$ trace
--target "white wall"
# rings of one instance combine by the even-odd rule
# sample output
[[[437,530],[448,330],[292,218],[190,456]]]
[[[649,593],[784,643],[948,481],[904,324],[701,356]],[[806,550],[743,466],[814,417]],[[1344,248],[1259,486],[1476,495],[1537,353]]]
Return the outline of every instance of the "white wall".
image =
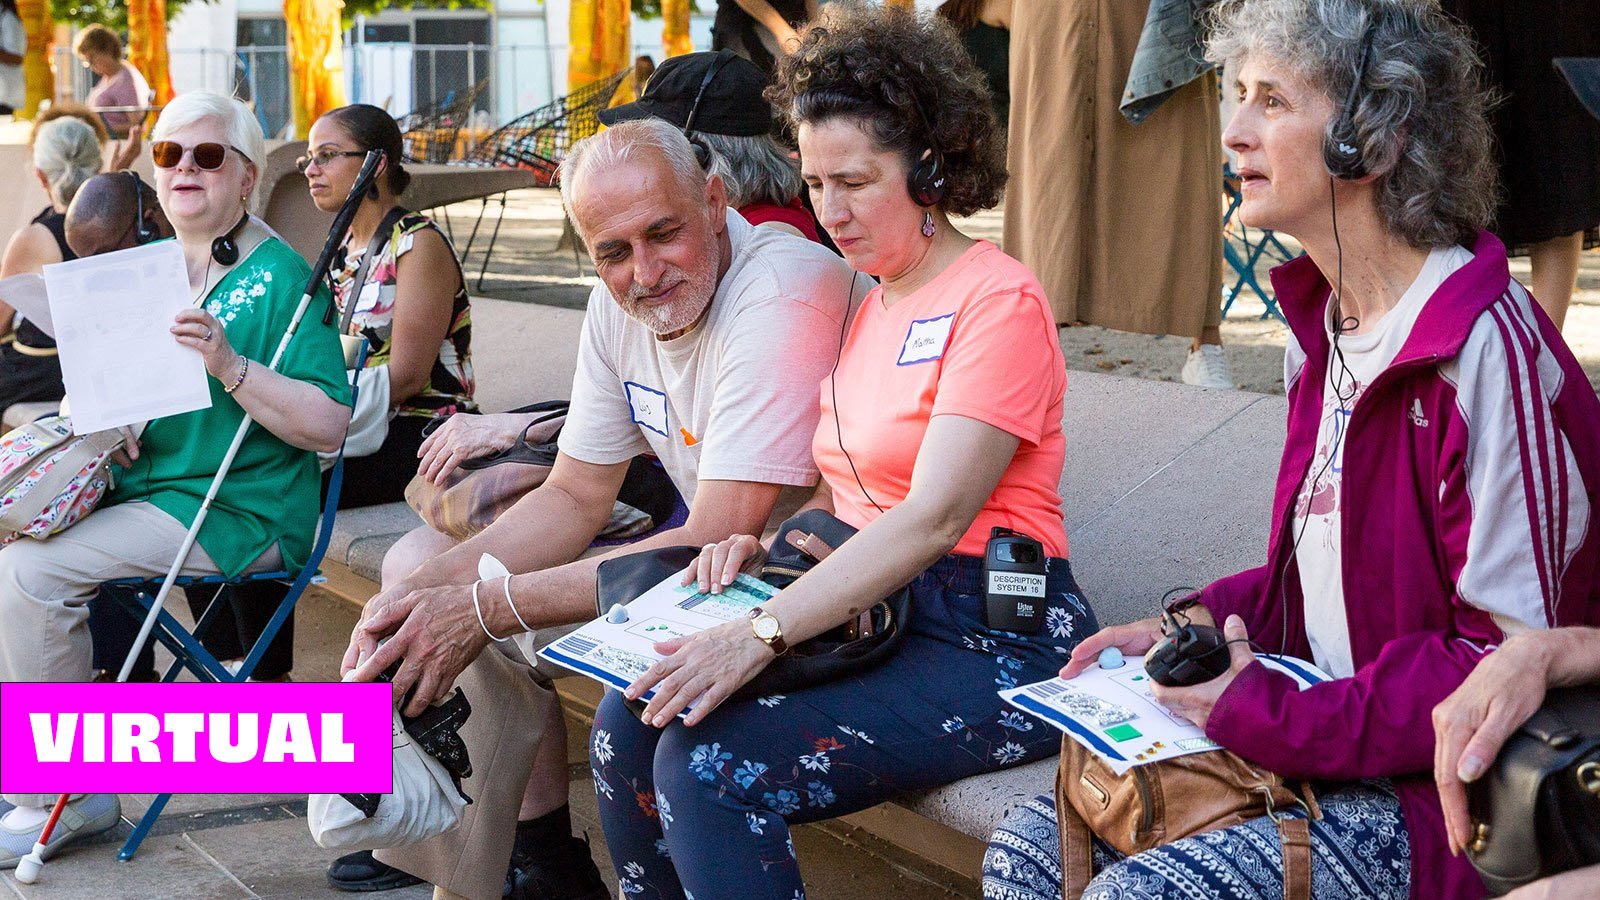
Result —
[[[212,2],[186,4],[170,23],[168,33],[169,67],[174,89],[179,93],[204,87],[218,88],[231,83],[233,75],[237,15],[246,4],[258,5],[266,0],[216,0]]]

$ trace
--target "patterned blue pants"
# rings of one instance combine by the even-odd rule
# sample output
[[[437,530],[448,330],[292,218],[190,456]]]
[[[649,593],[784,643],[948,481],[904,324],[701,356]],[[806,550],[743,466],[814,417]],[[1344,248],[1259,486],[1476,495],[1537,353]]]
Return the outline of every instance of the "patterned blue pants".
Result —
[[[598,710],[589,748],[600,816],[624,898],[737,898],[795,900],[805,895],[788,825],[830,818],[866,808],[897,795],[1058,753],[1060,733],[1000,703],[996,690],[1053,676],[1077,641],[1099,628],[1063,561],[1051,561],[1045,632],[1027,637],[989,630],[981,624],[980,560],[948,555],[913,582],[910,633],[893,658],[863,675],[792,693],[724,704],[693,729],[676,722],[661,730],[642,724],[615,692],[609,692]]]
[[[1092,856],[1097,875],[1083,895],[1084,900],[1156,900],[1172,896],[1200,900],[1243,898],[1275,900],[1283,895],[1281,842],[1275,825],[1265,817],[1230,828],[1205,833],[1126,858],[1096,838]],[[1313,862],[1312,894],[1318,900],[1405,900],[1410,887],[1410,849],[1397,798],[1386,781],[1347,784],[1317,796],[1324,818],[1312,822]],[[983,892],[984,900],[1062,900],[1060,839],[1053,796],[1040,796],[1013,811],[991,838],[984,861]]]

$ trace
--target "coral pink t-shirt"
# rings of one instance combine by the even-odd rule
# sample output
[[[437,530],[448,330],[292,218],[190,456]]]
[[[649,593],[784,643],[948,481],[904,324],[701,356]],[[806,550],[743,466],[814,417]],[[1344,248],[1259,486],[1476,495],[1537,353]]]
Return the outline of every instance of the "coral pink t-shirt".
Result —
[[[982,557],[992,526],[1004,526],[1038,539],[1051,556],[1068,556],[1058,486],[1065,457],[1061,424],[1066,376],[1052,315],[1039,282],[1028,269],[987,241],[979,241],[936,278],[885,310],[880,286],[868,293],[849,331],[836,372],[821,385],[821,420],[812,446],[815,460],[832,493],[836,516],[859,529],[881,515],[871,500],[888,510],[906,497],[923,437],[933,416],[952,415],[975,419],[1019,437],[1021,444],[993,493],[953,552]],[[963,472],[948,472],[943,477],[960,478]],[[848,459],[839,447],[840,430]]]

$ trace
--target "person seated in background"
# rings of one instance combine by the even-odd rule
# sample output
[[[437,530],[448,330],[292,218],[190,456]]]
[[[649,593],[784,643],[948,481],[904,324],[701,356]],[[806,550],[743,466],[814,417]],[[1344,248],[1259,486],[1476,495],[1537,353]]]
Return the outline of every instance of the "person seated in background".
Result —
[[[1290,328],[1285,364],[1289,416],[1264,566],[1218,580],[1169,610],[1198,624],[1221,626],[1233,645],[1230,670],[1194,687],[1153,687],[1157,701],[1245,760],[1285,778],[1317,782],[1322,815],[1308,823],[1319,896],[1477,898],[1484,884],[1465,859],[1450,856],[1433,777],[1432,712],[1506,636],[1555,626],[1600,623],[1600,401],[1558,331],[1509,271],[1505,247],[1485,230],[1495,194],[1492,138],[1476,52],[1463,27],[1426,0],[1228,0],[1216,8],[1207,58],[1228,64],[1241,105],[1223,135],[1239,159],[1243,223],[1293,236],[1308,254],[1273,271],[1273,286]],[[1274,821],[1264,817],[1116,860],[1097,850],[1090,895],[1279,896],[1285,861]],[[985,893],[1028,900],[1060,897],[1061,871],[1053,798],[1040,797],[1014,811],[992,841],[985,863]],[[1109,646],[1135,658],[1162,638],[1158,618],[1106,629],[1081,643],[1060,676],[1073,678]],[[1250,639],[1263,649],[1310,659],[1333,678],[1306,688],[1255,661]]]
[[[1006,176],[987,90],[950,28],[904,11],[851,6],[814,28],[779,69],[774,94],[799,137],[803,175],[821,219],[855,270],[883,279],[862,300],[835,369],[821,384],[821,416],[810,446],[823,477],[807,506],[831,512],[858,532],[750,615],[657,647],[666,654],[624,692],[608,690],[597,711],[590,747],[600,818],[622,892],[629,897],[791,899],[805,894],[790,835],[793,825],[852,813],[900,795],[1046,756],[1060,740],[1002,703],[995,689],[1048,678],[1077,641],[1098,627],[1071,574],[1059,489],[1065,453],[1062,420],[1067,375],[1049,307],[1036,277],[989,242],[967,238],[950,221],[996,205]],[[904,587],[909,587],[911,615],[896,653],[868,671],[770,696],[729,698],[791,647],[855,618],[864,604]],[[985,614],[982,558],[994,528],[1013,529],[1036,540],[1045,560],[1034,634],[1019,634]],[[765,555],[756,529],[705,548],[684,581],[716,593]],[[625,704],[656,690],[641,716]]]
[[[145,78],[133,64],[124,58],[124,47],[116,33],[104,25],[92,24],[80,32],[74,44],[74,53],[99,79],[86,98],[86,105],[97,110],[101,107],[145,107],[151,102],[151,89]],[[144,112],[108,111],[99,113],[113,138],[132,138],[144,121]]]
[[[0,278],[41,271],[43,266],[77,258],[65,236],[66,213],[81,185],[100,172],[103,160],[100,139],[89,125],[75,117],[58,118],[40,127],[33,138],[33,174],[48,194],[51,204],[11,237],[0,264]],[[0,301],[0,404],[57,401],[65,394],[55,340]]]
[[[680,127],[712,150],[713,167],[726,186],[729,204],[749,222],[819,241],[816,219],[800,200],[802,184],[797,163],[774,141],[772,107],[763,95],[768,77],[755,64],[728,51],[684,54],[664,61],[638,101],[598,112],[599,120],[606,125],[653,116]]]
[[[101,116],[83,104],[69,100],[56,102],[42,108],[33,120],[30,141],[31,147],[40,128],[48,122],[67,117],[80,119],[94,130],[103,149],[109,141],[113,149],[109,160],[104,167],[105,171],[115,172],[131,168],[142,150],[142,131],[136,129],[125,139],[112,142]]]
[[[311,126],[306,154],[296,162],[306,179],[313,203],[324,212],[336,213],[350,192],[367,151],[377,149],[384,154],[371,195],[363,198],[329,274],[338,316],[354,304],[349,333],[363,337],[370,347],[351,433],[383,429],[381,443],[365,439],[347,444],[340,510],[400,501],[418,462],[424,429],[433,416],[476,411],[470,351],[471,319],[469,302],[459,262],[445,234],[425,215],[402,208],[398,202],[412,177],[405,169],[401,134],[394,119],[378,107],[356,103],[327,112]],[[205,644],[220,660],[242,659],[288,592],[286,584],[262,582],[236,587],[226,609]],[[291,612],[257,669],[257,679],[286,679],[293,666],[294,616]]]
[[[589,299],[568,412],[550,477],[482,532],[463,543],[424,528],[407,535],[385,558],[383,591],[367,603],[342,666],[355,679],[369,681],[397,661],[396,695],[416,689],[406,713],[416,713],[458,684],[475,708],[462,732],[475,766],[463,789],[474,800],[458,829],[428,842],[377,854],[377,859],[466,897],[602,898],[607,895],[585,843],[571,835],[565,729],[556,695],[532,668],[535,646],[526,630],[587,621],[595,615],[596,570],[604,555],[574,562],[606,523],[633,457],[654,452],[690,509],[683,525],[658,531],[614,554],[677,545],[699,546],[766,527],[786,488],[807,488],[818,479],[809,440],[818,418],[818,384],[832,365],[852,297],[866,294],[843,261],[816,244],[750,224],[729,209],[721,178],[703,168],[681,130],[659,119],[622,122],[576,145],[561,167],[562,198],[601,278]],[[480,556],[491,553],[517,575],[477,584]],[[337,886],[362,889],[392,870],[367,866],[364,885],[330,872]],[[352,875],[367,862],[358,857],[347,861]]]
[[[230,436],[248,414],[258,425],[247,431],[179,575],[232,575],[296,566],[308,556],[319,510],[317,452],[337,450],[349,418],[350,387],[336,330],[313,311],[301,320],[276,371],[267,365],[287,333],[311,272],[305,261],[286,244],[246,225],[245,207],[266,155],[260,125],[243,103],[198,90],[169,103],[155,127],[156,190],[184,256],[189,288],[199,304],[176,313],[171,339],[199,354],[207,373],[210,403],[203,409],[153,420],[115,456],[118,476],[101,505],[68,529],[43,540],[20,539],[0,549],[0,681],[87,682],[92,674],[87,604],[105,580],[127,577],[156,578],[167,572],[228,452]],[[54,795],[6,794],[15,807],[0,820],[0,869],[13,867],[38,839]],[[75,795],[52,835],[51,850],[117,825],[121,810],[115,794]],[[239,258],[218,261],[215,241],[226,234],[236,236]],[[325,310],[332,299],[320,290],[310,309]]]
[[[1436,747],[1434,772],[1451,853],[1459,855],[1473,838],[1467,799],[1467,785],[1478,780],[1489,770],[1508,738],[1542,706],[1548,688],[1600,684],[1600,629],[1575,627],[1516,634],[1485,657],[1461,685],[1432,711]],[[1529,884],[1505,896],[1512,899],[1559,898],[1566,900],[1593,900],[1600,897],[1600,864],[1566,872]]]
[[[161,206],[154,188],[133,172],[105,172],[90,179],[81,186],[65,216],[65,238],[74,253],[80,258],[126,249],[174,236],[174,231]]]

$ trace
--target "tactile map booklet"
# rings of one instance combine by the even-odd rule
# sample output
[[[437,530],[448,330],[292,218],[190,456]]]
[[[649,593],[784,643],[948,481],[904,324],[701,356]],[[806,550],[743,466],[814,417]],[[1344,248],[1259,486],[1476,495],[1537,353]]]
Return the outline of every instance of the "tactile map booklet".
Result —
[[[1003,700],[1050,723],[1099,756],[1119,775],[1138,765],[1220,748],[1200,728],[1157,704],[1150,689],[1151,682],[1140,659],[1130,658],[1119,668],[1103,669],[1095,664],[1071,680],[1056,678],[998,692]],[[1293,657],[1256,654],[1263,665],[1292,676],[1303,688],[1331,678],[1311,663]]]
[[[652,648],[655,642],[691,635],[735,619],[746,618],[750,609],[775,597],[778,589],[741,572],[733,583],[717,594],[700,593],[696,585],[680,586],[681,574],[674,574],[628,604],[617,607],[626,611],[625,621],[612,621],[617,612],[590,622],[539,651],[541,657],[620,690],[629,685],[662,656]],[[646,701],[655,695],[653,689],[642,696]]]

